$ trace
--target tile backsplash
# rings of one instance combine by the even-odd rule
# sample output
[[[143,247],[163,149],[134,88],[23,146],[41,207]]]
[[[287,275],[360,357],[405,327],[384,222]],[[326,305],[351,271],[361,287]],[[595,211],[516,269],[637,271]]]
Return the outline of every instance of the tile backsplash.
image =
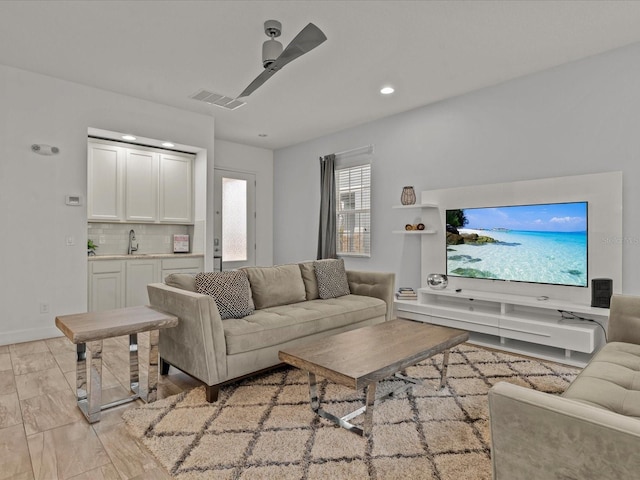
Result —
[[[191,253],[199,253],[198,249],[203,242],[199,241],[194,242],[194,226],[184,225],[109,223],[93,223],[88,223],[88,239],[92,240],[97,246],[96,255],[112,255],[127,254],[130,229],[134,230],[136,239],[133,243],[138,245],[138,249],[135,253],[140,254],[163,253],[173,253],[173,234],[190,234]]]

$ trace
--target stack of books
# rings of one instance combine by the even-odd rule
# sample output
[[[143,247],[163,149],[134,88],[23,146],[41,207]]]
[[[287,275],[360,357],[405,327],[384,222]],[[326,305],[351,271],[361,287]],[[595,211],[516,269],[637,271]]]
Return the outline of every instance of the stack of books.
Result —
[[[398,300],[417,300],[417,294],[414,290],[413,288],[407,287],[401,287],[395,295]]]

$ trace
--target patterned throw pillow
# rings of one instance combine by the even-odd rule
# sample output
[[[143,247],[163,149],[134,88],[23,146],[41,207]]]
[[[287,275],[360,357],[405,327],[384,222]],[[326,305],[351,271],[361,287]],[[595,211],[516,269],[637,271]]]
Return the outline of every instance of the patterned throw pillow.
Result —
[[[321,299],[325,299],[334,298],[350,294],[348,282],[343,259],[328,259],[313,262],[318,285],[318,291]]]
[[[196,292],[209,295],[214,299],[222,319],[235,318],[242,318],[252,314],[255,309],[251,294],[250,285],[246,275],[243,271],[233,270],[235,271],[213,272],[198,273],[195,278]]]

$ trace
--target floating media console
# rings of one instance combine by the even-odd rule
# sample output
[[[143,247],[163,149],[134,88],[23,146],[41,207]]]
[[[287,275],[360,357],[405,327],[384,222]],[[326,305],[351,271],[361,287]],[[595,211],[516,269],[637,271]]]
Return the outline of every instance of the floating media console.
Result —
[[[477,344],[583,367],[595,352],[605,343],[604,331],[607,327],[609,310],[541,297],[465,290],[435,290],[421,287],[418,291],[418,301],[397,300],[395,304],[398,317],[461,329],[471,332],[470,342]]]

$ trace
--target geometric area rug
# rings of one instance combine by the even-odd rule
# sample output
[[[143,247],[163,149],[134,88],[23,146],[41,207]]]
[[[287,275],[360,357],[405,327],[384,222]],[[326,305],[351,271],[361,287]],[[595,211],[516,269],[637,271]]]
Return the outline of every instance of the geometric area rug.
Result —
[[[578,368],[525,358],[466,344],[451,349],[446,387],[438,391],[442,354],[405,369],[408,376],[424,379],[424,383],[375,406],[373,434],[366,439],[340,428],[313,414],[310,408],[306,374],[292,367],[284,367],[222,388],[217,403],[207,404],[203,386],[124,412],[123,417],[131,433],[149,449],[172,477],[182,480],[219,479],[276,479],[467,480],[491,480],[491,472],[487,393],[496,382],[504,381],[555,394],[562,393],[579,372]],[[318,378],[323,409],[340,416],[359,408],[364,403],[364,394]],[[379,382],[378,394],[398,386],[398,379]]]

